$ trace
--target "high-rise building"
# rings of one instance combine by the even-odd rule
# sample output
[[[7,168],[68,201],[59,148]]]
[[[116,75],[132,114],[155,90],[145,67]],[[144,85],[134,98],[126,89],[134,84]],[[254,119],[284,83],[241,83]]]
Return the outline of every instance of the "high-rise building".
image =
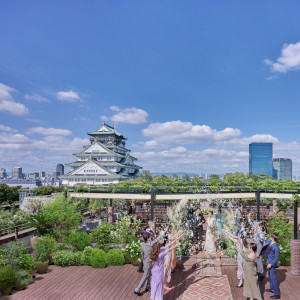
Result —
[[[33,179],[33,180],[37,179],[39,174],[36,172],[28,174],[27,178],[28,176],[28,179]]]
[[[58,164],[56,167],[56,171],[58,175],[59,176],[64,175],[64,165],[62,164]]]
[[[273,166],[274,172],[273,176],[275,179],[282,180],[292,180],[292,160],[287,158],[277,158],[273,159]]]
[[[101,184],[118,183],[129,178],[134,178],[138,176],[141,168],[135,164],[136,158],[132,156],[129,149],[125,148],[125,142],[126,138],[113,127],[103,123],[100,128],[95,131],[87,133],[89,134],[91,144],[83,147],[82,151],[73,155],[78,159],[74,162],[65,164],[73,169],[70,172],[64,175],[60,176],[63,185],[71,185],[71,186],[80,184],[97,185]]]
[[[5,179],[7,177],[6,170],[5,168],[0,168],[0,179]]]
[[[38,177],[41,178],[46,177],[45,172],[43,171],[39,171],[38,173]]]
[[[249,174],[253,175],[260,174],[265,174],[272,177],[273,175],[273,144],[271,143],[253,143],[249,144]]]
[[[12,170],[12,179],[22,179],[23,177],[22,171],[22,167],[14,167]]]

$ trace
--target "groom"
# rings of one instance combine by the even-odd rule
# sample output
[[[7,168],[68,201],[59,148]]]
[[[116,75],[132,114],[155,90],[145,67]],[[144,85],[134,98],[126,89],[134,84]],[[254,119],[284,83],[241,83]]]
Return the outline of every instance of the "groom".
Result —
[[[199,237],[200,243],[200,247],[199,251],[201,250],[202,244],[203,228],[203,224],[206,222],[202,214],[200,209],[198,208],[196,211],[194,216],[193,217],[193,234],[194,244],[197,249],[197,245],[198,239]]]

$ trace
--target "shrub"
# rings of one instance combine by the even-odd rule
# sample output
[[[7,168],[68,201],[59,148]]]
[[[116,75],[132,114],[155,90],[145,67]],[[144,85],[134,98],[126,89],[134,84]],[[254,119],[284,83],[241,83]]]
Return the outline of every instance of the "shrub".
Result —
[[[74,266],[76,266],[81,265],[81,261],[82,253],[80,252],[73,253],[73,252],[66,250],[60,250],[62,251],[57,251],[53,256],[53,260],[55,264],[55,265],[63,267]]]
[[[91,261],[91,266],[94,268],[105,268],[107,264],[107,254],[102,250],[97,248],[92,250],[90,261]]]
[[[9,263],[13,264],[17,264],[21,255],[26,254],[28,254],[28,250],[27,245],[23,242],[17,241],[13,241],[8,244],[8,247],[3,249],[3,258],[9,261]]]
[[[16,275],[15,271],[12,266],[5,266],[0,268],[0,289],[5,289],[10,287],[14,285],[16,281]]]
[[[82,252],[81,263],[83,265],[91,265],[91,261],[90,260],[93,249],[92,247],[88,246],[86,248],[85,246],[83,253]]]
[[[50,236],[44,236],[40,239],[39,243],[41,243],[45,245],[45,246],[48,250],[50,254],[55,252],[57,248],[58,245],[54,237]]]
[[[126,248],[126,251],[130,257],[130,258],[135,259],[140,259],[142,258],[141,251],[141,243],[138,239],[138,241],[134,241],[126,245],[125,250]]]
[[[73,232],[69,235],[68,240],[69,244],[73,246],[76,251],[83,251],[86,246],[90,246],[91,242],[91,238],[87,232]]]
[[[125,262],[124,256],[121,250],[119,249],[111,249],[107,254],[107,262],[109,266],[120,266],[124,264]]]
[[[111,232],[116,230],[114,229],[116,229],[115,225],[106,222],[102,222],[97,228],[91,230],[91,236],[93,241],[96,242],[99,247],[99,248],[103,249],[108,246],[108,245],[111,241]]]
[[[35,244],[35,250],[34,257],[35,255],[35,260],[40,262],[44,262],[48,261],[49,257],[50,253],[51,254],[50,250],[51,251],[47,245],[47,244],[39,242]]]
[[[58,243],[57,246],[56,251],[66,250],[71,251],[72,251],[72,249],[70,245],[66,243]]]
[[[16,272],[16,280],[15,284],[16,286],[19,285],[17,286],[28,285],[31,281],[32,283],[33,278],[32,275],[31,275],[27,272],[23,270],[19,270],[17,271]]]
[[[36,265],[33,258],[30,254],[24,254],[22,255],[21,255],[17,266],[18,266],[19,269],[24,270],[34,270],[36,267]]]

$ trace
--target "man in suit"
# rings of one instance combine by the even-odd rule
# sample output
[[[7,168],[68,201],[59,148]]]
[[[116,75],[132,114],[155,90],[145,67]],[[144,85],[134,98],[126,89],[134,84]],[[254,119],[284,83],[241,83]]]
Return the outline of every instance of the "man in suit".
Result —
[[[144,285],[146,282],[146,288],[145,292],[150,291],[150,284],[151,272],[152,262],[150,256],[151,249],[154,244],[162,239],[164,235],[164,232],[161,232],[159,236],[154,240],[152,242],[151,234],[148,232],[144,232],[143,235],[144,242],[141,247],[143,263],[144,265],[144,273],[142,278],[137,288],[134,290],[134,294],[140,296],[142,295],[140,291],[141,289]]]
[[[265,239],[259,237],[260,240],[266,243],[261,252],[261,254],[267,257],[267,267],[270,284],[270,289],[267,289],[266,292],[271,292],[275,294],[269,298],[273,299],[280,299],[280,292],[278,284],[276,277],[275,270],[276,264],[279,258],[279,248],[277,244],[278,237],[276,234],[272,234],[270,240],[263,240]]]
[[[155,236],[154,232],[151,230],[149,225],[146,225],[144,228],[144,232],[149,232],[151,236],[152,241],[153,240]],[[137,272],[142,273],[143,273],[143,259],[141,259],[139,266],[137,270]]]
[[[198,208],[196,211],[194,216],[193,217],[193,235],[194,245],[196,248],[196,250],[201,250],[203,231],[203,224],[206,222],[202,214],[200,209]],[[197,249],[198,243],[198,237],[200,241],[200,249]]]

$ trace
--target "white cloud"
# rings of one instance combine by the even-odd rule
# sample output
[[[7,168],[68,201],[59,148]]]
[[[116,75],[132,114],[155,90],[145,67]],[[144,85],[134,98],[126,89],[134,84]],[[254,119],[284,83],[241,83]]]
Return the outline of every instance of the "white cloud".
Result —
[[[120,109],[120,108],[116,106],[112,106],[109,108],[113,111],[116,111],[117,113],[110,117],[105,116],[101,116],[102,120],[106,121],[110,120],[116,123],[124,123],[131,124],[135,125],[145,123],[147,122],[148,114],[147,112],[141,109],[135,108],[130,108]]]
[[[41,120],[37,119],[26,118],[26,122],[27,121],[34,123],[40,124],[44,124],[46,123]]]
[[[300,42],[297,43],[285,44],[284,44],[281,51],[281,55],[275,62],[269,59],[265,59],[264,62],[266,65],[270,66],[272,72],[278,72],[285,73],[289,71],[296,70],[300,69]]]
[[[266,77],[266,80],[271,81],[269,80],[273,80],[278,78],[278,76],[270,76]]]
[[[14,132],[18,132],[17,131],[16,129],[12,129],[11,127],[3,125],[0,124],[0,131]]]
[[[40,102],[48,102],[50,101],[46,98],[38,94],[35,93],[31,95],[27,94],[26,93],[24,97],[26,100],[30,100]]]
[[[57,99],[61,101],[69,102],[73,103],[80,102],[84,102],[80,99],[79,94],[71,90],[69,91],[60,91],[56,93]]]
[[[21,116],[25,115],[29,113],[29,109],[24,105],[21,103],[17,102],[13,99],[12,94],[12,93],[17,91],[16,90],[12,88],[1,83],[0,84],[0,111],[4,111],[9,112],[9,113],[14,115]]]
[[[151,141],[141,142],[136,143],[138,144],[133,144],[133,147],[146,149],[149,150],[154,150],[167,149],[168,147],[168,145],[161,143],[158,142],[154,140],[149,140]]]
[[[120,111],[120,108],[117,106],[110,106],[110,110],[114,111],[118,111],[116,112]]]
[[[70,130],[64,129],[49,128],[39,127],[31,127],[33,128],[29,128],[26,132],[28,134],[38,134],[48,136],[54,136],[58,135],[63,136],[67,136],[72,135],[72,132]]]
[[[194,125],[190,122],[183,122],[179,120],[177,121],[173,121],[162,123],[159,122],[151,124],[146,128],[142,131],[143,135],[147,137],[151,137],[154,141],[163,143],[178,144],[191,144],[206,143],[210,142],[231,140],[231,139],[241,135],[240,129],[226,128],[224,130],[218,131],[206,125]]]

